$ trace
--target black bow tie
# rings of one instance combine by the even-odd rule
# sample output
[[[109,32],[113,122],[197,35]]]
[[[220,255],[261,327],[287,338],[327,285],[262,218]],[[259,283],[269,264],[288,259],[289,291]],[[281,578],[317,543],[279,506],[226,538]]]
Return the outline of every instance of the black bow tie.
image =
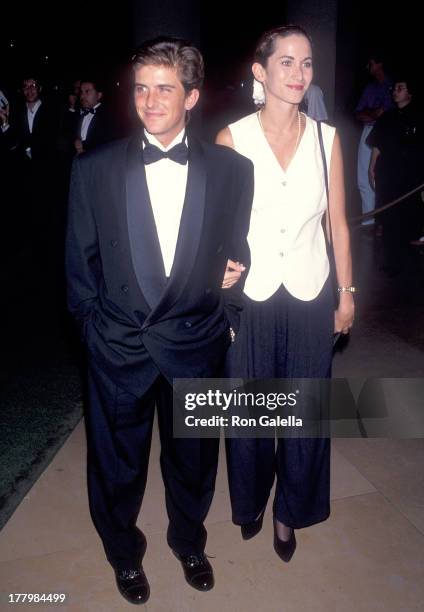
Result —
[[[85,109],[81,109],[81,114],[85,116],[88,114],[93,114],[93,116],[96,112],[97,111],[93,108],[89,108]]]
[[[143,156],[144,164],[147,165],[155,162],[161,159],[166,158],[177,163],[184,165],[188,162],[188,148],[184,141],[166,151],[162,151],[159,147],[149,143],[145,144],[143,151]]]

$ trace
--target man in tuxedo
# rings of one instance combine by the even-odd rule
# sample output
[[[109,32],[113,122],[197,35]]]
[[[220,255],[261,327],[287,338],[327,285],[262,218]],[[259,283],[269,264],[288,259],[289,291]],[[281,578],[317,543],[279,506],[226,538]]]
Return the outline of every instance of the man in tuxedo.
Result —
[[[97,80],[81,80],[79,97],[80,105],[80,116],[77,125],[77,132],[74,144],[75,150],[78,155],[105,143],[109,142],[114,139],[114,131],[112,118],[109,111],[103,102],[103,88]]]
[[[219,377],[232,336],[237,330],[242,291],[240,282],[231,289],[221,289],[227,259],[249,262],[247,236],[253,192],[253,168],[251,162],[226,147],[204,143],[186,132],[187,116],[198,101],[203,75],[203,60],[198,50],[181,40],[163,38],[144,43],[133,56],[135,108],[145,128],[131,138],[111,143],[74,160],[67,239],[67,268],[70,309],[76,319],[87,349],[89,370],[88,447],[88,478],[90,509],[122,595],[132,603],[144,603],[149,597],[149,586],[141,565],[147,540],[135,526],[145,488],[154,410],[157,405],[161,442],[161,464],[169,522],[167,542],[182,565],[187,582],[196,589],[207,590],[214,586],[213,570],[204,553],[207,532],[203,524],[213,497],[219,445],[218,439],[179,439],[172,436],[172,378]]]
[[[37,77],[31,75],[22,79],[22,91],[25,102],[23,106],[13,109],[10,114],[10,123],[3,130],[7,135],[10,147],[21,160],[31,161],[37,166],[46,162],[50,162],[54,158],[58,125],[58,115],[55,109],[41,98],[42,87]]]
[[[42,98],[42,86],[37,76],[30,73],[22,79],[22,92],[25,103],[11,108],[9,121],[2,128],[4,141],[10,154],[10,159],[14,169],[14,196],[18,203],[18,208],[25,211],[23,218],[25,241],[32,245],[32,252],[39,254],[49,244],[49,240],[55,230],[53,220],[57,203],[57,192],[56,151],[59,121],[57,109]]]

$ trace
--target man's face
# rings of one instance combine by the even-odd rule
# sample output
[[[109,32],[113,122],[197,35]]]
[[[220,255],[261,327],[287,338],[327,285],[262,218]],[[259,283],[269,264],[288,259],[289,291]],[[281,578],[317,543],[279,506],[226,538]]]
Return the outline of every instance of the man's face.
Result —
[[[410,101],[412,97],[408,90],[407,83],[405,82],[396,82],[393,88],[393,99],[396,105],[401,107],[407,105]]]
[[[184,127],[186,112],[194,107],[199,97],[199,91],[195,88],[187,94],[178,76],[176,68],[162,65],[149,65],[137,67],[135,73],[134,98],[137,114],[148,132],[156,137],[163,146],[167,147]]]
[[[22,89],[26,102],[31,104],[36,102],[39,98],[41,90],[41,88],[38,84],[34,79],[28,79],[23,81],[23,85]]]
[[[102,97],[102,92],[97,91],[93,83],[89,82],[82,82],[80,88],[80,104],[83,109],[90,109],[97,105],[100,101]]]
[[[368,70],[370,75],[374,77],[378,70],[382,68],[382,63],[378,62],[371,58],[368,62],[367,67]]]

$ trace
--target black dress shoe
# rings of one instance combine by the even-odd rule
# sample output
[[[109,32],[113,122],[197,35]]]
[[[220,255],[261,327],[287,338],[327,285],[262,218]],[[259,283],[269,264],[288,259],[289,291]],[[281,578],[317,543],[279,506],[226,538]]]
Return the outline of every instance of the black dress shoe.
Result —
[[[214,584],[214,576],[212,567],[204,553],[197,553],[189,555],[181,555],[174,551],[173,552],[174,554],[181,563],[187,583],[194,588],[201,591],[207,591],[213,588]]]
[[[285,562],[289,562],[294,554],[296,547],[296,541],[295,534],[292,528],[291,533],[289,540],[285,541],[280,539],[277,534],[275,524],[274,525],[274,549],[278,556]]]
[[[133,604],[145,604],[149,598],[150,592],[149,583],[143,570],[140,566],[140,569],[119,570],[115,570],[116,580],[119,592],[129,602]]]
[[[240,526],[242,538],[245,540],[251,539],[259,533],[262,528],[265,509],[264,509],[257,519],[248,523],[245,523]]]

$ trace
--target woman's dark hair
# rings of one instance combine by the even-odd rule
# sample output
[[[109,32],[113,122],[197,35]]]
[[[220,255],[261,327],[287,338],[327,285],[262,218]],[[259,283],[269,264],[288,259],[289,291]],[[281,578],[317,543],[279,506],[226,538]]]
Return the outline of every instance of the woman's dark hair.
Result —
[[[302,27],[295,25],[287,25],[276,27],[262,34],[257,44],[254,56],[254,61],[259,63],[265,67],[269,58],[275,51],[276,40],[279,38],[284,38],[293,35],[304,36],[312,46],[312,42],[310,37]]]
[[[144,65],[161,65],[176,68],[180,80],[187,94],[194,89],[200,89],[202,85],[204,77],[204,64],[202,56],[198,49],[193,46],[188,42],[183,40],[169,37],[160,37],[155,39],[144,42],[135,52],[132,58],[132,65],[135,70]]]

